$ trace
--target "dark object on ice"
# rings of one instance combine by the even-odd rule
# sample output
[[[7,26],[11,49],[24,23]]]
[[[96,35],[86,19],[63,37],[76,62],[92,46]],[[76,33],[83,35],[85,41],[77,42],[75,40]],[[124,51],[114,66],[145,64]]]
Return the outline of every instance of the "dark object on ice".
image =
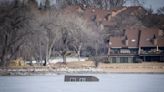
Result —
[[[83,75],[79,76],[81,75],[76,76],[70,75],[65,75],[65,77],[64,81],[67,82],[98,82],[99,80],[97,77],[93,76],[81,76]]]

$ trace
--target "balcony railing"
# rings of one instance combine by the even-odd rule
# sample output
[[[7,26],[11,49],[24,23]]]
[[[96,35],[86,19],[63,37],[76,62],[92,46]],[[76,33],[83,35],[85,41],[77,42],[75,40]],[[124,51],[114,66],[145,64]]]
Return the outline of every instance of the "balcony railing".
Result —
[[[148,50],[143,50],[143,48],[140,52],[140,55],[164,55],[164,50],[162,50],[156,51],[156,49]],[[138,55],[138,51],[131,51],[127,53],[122,52],[119,50],[115,51],[111,50],[110,55]]]
[[[158,50],[158,51],[155,49],[148,50],[144,50],[142,49],[140,53],[141,54],[150,55],[148,54],[155,55],[159,55],[162,54],[160,55],[164,54],[164,51],[162,50]]]
[[[112,51],[111,50],[110,55],[137,55],[138,53],[138,51],[132,51],[126,52],[122,52],[118,50],[119,51]]]

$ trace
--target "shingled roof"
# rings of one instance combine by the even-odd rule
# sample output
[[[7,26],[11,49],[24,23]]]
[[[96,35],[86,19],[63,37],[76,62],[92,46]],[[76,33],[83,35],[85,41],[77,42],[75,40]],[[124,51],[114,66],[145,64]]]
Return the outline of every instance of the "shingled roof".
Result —
[[[140,47],[156,47],[156,45],[160,46],[158,47],[164,47],[164,36],[160,36],[159,34],[160,30],[156,28],[147,28],[143,29],[143,30],[141,34],[141,36],[140,40],[141,38],[140,43]],[[155,40],[157,40],[157,44],[155,44],[154,45],[153,40],[157,39]]]
[[[119,36],[115,37],[117,36],[113,37],[110,37],[111,47],[114,48],[120,47],[118,48],[127,47],[128,45],[128,48],[137,48],[138,46],[138,37],[139,31],[137,30],[126,30],[124,36]],[[124,44],[125,38],[126,37],[127,37],[128,43],[128,44],[126,47],[126,44]]]
[[[126,47],[131,48],[137,48],[138,46],[141,47],[154,47],[158,46],[160,47],[164,47],[164,35],[162,36],[163,35],[159,35],[160,30],[157,28],[143,28],[141,31],[141,35],[139,35],[139,30],[127,30],[124,35],[125,36],[114,37],[110,37],[110,40],[111,48],[120,48],[125,47],[125,43],[124,45],[123,41],[125,37],[126,36],[127,36],[128,42],[128,46]],[[155,45],[154,42],[155,38],[157,41],[157,42]]]
[[[113,13],[113,17],[120,13],[121,12],[127,9],[125,8],[127,7],[121,8],[115,8],[111,10],[107,10],[93,7],[90,7],[84,8],[80,6],[76,5],[72,6],[70,6],[66,7],[64,13],[67,14],[71,14],[73,13],[81,15],[87,20],[89,21],[93,21],[92,18],[92,17],[96,17],[95,18],[94,22],[103,24],[104,25],[111,25],[111,22],[109,20],[109,16],[112,16]]]
[[[164,38],[163,36],[159,36],[159,29],[157,28],[149,28],[139,25],[140,26],[134,25],[136,26],[126,26],[125,29],[126,30],[124,36],[118,36],[110,37],[110,41],[112,49],[113,48],[118,48],[125,47],[132,48],[145,47],[155,47],[156,45],[152,42],[154,36],[156,37],[157,41],[157,45],[160,47],[164,47]],[[65,12],[66,14],[71,13],[75,13],[80,15],[84,17],[86,20],[91,21],[92,21],[98,24],[102,24],[104,27],[107,26],[109,27],[113,25],[115,22],[111,22],[108,18],[110,18],[110,16],[114,17],[123,14],[129,16],[134,16],[143,12],[147,13],[146,12],[143,8],[138,6],[132,7],[128,7],[116,8],[112,10],[105,10],[97,8],[91,7],[83,8],[79,6],[68,6],[65,10]],[[124,41],[125,41],[125,37],[127,37],[128,43],[127,47]],[[139,30],[141,30],[141,35],[139,35]]]

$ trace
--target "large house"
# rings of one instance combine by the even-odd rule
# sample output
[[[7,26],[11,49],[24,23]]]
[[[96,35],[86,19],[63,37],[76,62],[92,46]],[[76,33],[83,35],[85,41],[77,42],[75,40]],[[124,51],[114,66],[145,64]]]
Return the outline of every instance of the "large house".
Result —
[[[145,26],[141,23],[141,21],[136,18],[137,15],[144,14],[147,16],[151,17],[145,10],[145,9],[139,6],[129,7],[115,8],[111,10],[105,10],[97,8],[91,7],[90,7],[70,6],[65,9],[65,13],[67,14],[74,13],[78,14],[83,17],[87,20],[92,22],[92,23],[96,25],[96,28],[93,30],[106,31],[111,32],[109,39],[109,50],[108,48],[109,61],[112,63],[132,63],[144,61],[159,61],[163,62],[164,60],[164,35],[163,31],[158,28],[153,27],[149,28]],[[116,29],[119,27],[122,26],[123,30],[123,31],[119,29]]]
[[[163,31],[155,28],[142,28],[142,30],[135,29],[133,30],[125,30],[125,31],[124,35],[120,36],[118,36],[110,37],[109,46],[109,52],[110,62],[113,63],[132,63],[144,61],[159,61],[163,62],[164,60],[164,35]]]

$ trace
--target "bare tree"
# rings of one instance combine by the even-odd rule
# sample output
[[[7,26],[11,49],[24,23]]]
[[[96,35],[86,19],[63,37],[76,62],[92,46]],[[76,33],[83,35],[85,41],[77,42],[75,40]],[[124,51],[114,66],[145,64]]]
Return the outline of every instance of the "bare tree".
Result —
[[[56,23],[57,19],[58,12],[50,9],[45,10],[47,11],[40,11],[38,15],[37,13],[36,16],[35,20],[36,20],[33,27],[36,29],[34,30],[37,30],[36,34],[40,33],[38,34],[40,34],[38,37],[39,40],[36,41],[40,41],[37,43],[39,44],[39,49],[36,49],[39,51],[40,55],[42,51],[38,50],[41,49],[41,46],[40,45],[42,45],[42,48],[45,49],[44,51],[46,52],[41,54],[45,55],[45,57],[42,57],[45,61],[44,65],[46,66],[49,61],[52,51],[53,47],[55,43],[57,35],[56,37],[57,32],[56,34],[57,31],[58,33],[57,29],[58,31],[57,27],[58,27]],[[37,37],[36,35],[35,37]],[[36,42],[35,44],[37,44]]]
[[[116,7],[122,7],[125,2],[125,0],[109,0],[110,4],[110,9]]]
[[[55,5],[52,5],[54,4],[50,1],[52,0],[42,0],[42,2],[38,1],[40,2],[38,2],[41,8],[47,7],[47,5],[53,7],[58,7],[62,8],[67,6],[70,5],[84,5],[90,7],[94,7],[92,6],[99,8],[109,9],[117,7],[122,7],[126,0],[56,0],[55,4],[54,2]]]
[[[96,41],[96,36],[92,29],[88,26],[89,24],[84,19],[79,17],[80,16],[74,15],[59,15],[61,16],[57,19],[59,19],[57,24],[58,24],[59,31],[58,34],[58,38],[56,40],[57,44],[55,44],[55,46],[56,50],[60,51],[63,58],[63,62],[66,63],[66,58],[67,54],[70,54],[69,51],[75,51],[77,54],[80,62],[80,57],[81,49],[86,46],[90,44],[88,43],[92,43],[95,39]]]
[[[1,41],[0,48],[0,61],[3,66],[7,66],[7,65],[11,59],[16,57],[17,53],[21,47],[24,42],[25,39],[27,35],[31,34],[31,31],[29,29],[29,23],[30,17],[27,12],[29,11],[27,7],[26,6],[22,6],[18,5],[19,4],[15,2],[15,3],[4,2],[3,5],[0,6],[0,37]]]
[[[50,58],[52,53],[52,48],[54,52],[55,51],[59,52],[60,54],[63,58],[63,62],[66,63],[66,57],[67,55],[73,53],[71,52],[76,52],[79,58],[79,62],[80,61],[80,57],[81,49],[90,44],[92,40],[97,40],[95,35],[92,29],[87,22],[82,18],[77,15],[72,14],[70,15],[65,15],[58,11],[49,10],[45,11],[43,15],[41,13],[40,17],[38,14],[36,19],[38,26],[37,24],[37,28],[35,24],[34,28],[35,26],[40,33],[42,30],[42,38],[41,42],[44,44],[45,52],[45,64],[43,65],[46,65]]]
[[[160,8],[157,10],[157,12],[159,15],[162,14],[164,15],[164,6]]]

